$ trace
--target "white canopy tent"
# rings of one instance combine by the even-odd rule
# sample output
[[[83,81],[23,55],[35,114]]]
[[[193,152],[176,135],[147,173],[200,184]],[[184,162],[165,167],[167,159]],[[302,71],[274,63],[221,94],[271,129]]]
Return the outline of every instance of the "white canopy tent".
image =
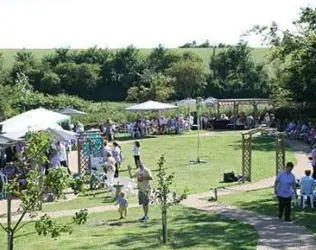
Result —
[[[126,108],[126,111],[135,112],[139,112],[158,111],[162,111],[174,109],[177,109],[178,107],[174,105],[163,103],[158,102],[154,101],[147,101],[143,103],[142,103]]]
[[[20,131],[24,131],[25,129],[32,128],[37,126],[46,125],[51,125],[67,121],[70,121],[70,116],[47,110],[43,108],[39,108],[37,109],[31,110],[11,118],[0,123],[1,126],[2,124],[2,132],[5,133],[15,132]]]
[[[49,133],[58,140],[69,140],[76,139],[76,133],[69,131],[65,130],[57,124],[52,124],[42,123],[44,124],[39,124],[34,126],[24,127],[23,129],[16,131],[2,134],[1,136],[2,136],[11,140],[17,141],[24,137],[27,133],[33,131],[48,130]]]

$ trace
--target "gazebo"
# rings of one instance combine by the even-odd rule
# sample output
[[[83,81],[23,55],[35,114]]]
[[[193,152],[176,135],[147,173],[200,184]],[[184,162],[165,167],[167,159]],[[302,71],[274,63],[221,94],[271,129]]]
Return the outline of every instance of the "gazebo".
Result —
[[[233,99],[218,99],[217,102],[217,116],[221,115],[220,114],[220,106],[231,105],[233,106],[234,114],[235,115],[236,115],[240,112],[238,112],[239,108],[239,105],[252,105],[254,109],[254,112],[257,112],[259,103],[260,104],[267,104],[267,105],[271,104],[271,100],[266,98],[237,98]]]

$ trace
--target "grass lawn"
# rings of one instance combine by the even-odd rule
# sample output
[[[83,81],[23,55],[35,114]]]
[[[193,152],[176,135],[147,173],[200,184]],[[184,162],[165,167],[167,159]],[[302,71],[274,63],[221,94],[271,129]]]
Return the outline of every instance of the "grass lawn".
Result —
[[[264,214],[271,216],[277,216],[278,212],[278,201],[274,194],[273,188],[269,188],[265,189],[260,189],[260,190],[244,192],[237,194],[222,196],[219,197],[219,202],[224,204],[228,204],[237,206],[243,209],[249,210]],[[303,209],[299,208],[293,208],[292,213],[292,219],[294,219],[296,223],[301,225],[305,227],[313,233],[316,238],[316,215],[315,211],[308,208]]]
[[[209,136],[201,137],[201,159],[206,160],[207,164],[194,165],[189,163],[189,161],[196,158],[197,152],[196,148],[197,140],[195,136],[163,136],[152,139],[143,139],[141,142],[142,158],[146,166],[151,169],[154,176],[156,175],[156,163],[161,155],[165,153],[167,172],[175,172],[174,189],[178,192],[183,191],[185,187],[189,187],[189,193],[196,193],[208,191],[210,188],[231,185],[226,183],[220,183],[223,179],[223,173],[232,170],[237,174],[241,174],[241,137],[239,132],[218,132],[213,136]],[[257,181],[264,178],[273,176],[275,173],[275,162],[274,139],[255,137],[253,141],[253,166],[252,175],[253,181]],[[50,204],[45,204],[44,211],[50,211],[85,208],[113,203],[111,198],[105,198],[106,194],[101,191],[94,198],[92,193],[87,193],[74,200]],[[121,176],[127,176],[127,165],[129,164],[134,167],[134,160],[132,154],[133,143],[122,144],[125,160],[121,167]],[[287,160],[295,161],[293,153],[289,151],[287,153]],[[135,197],[130,199],[130,203],[137,202]],[[154,181],[153,186],[156,186]]]
[[[72,235],[63,235],[59,240],[54,240],[47,236],[38,236],[34,231],[34,223],[31,223],[22,228],[17,237],[15,243],[15,249],[31,250],[36,249],[55,250],[53,249],[74,250],[89,249],[93,250],[108,249],[180,249],[220,249],[233,250],[241,249],[245,250],[256,249],[258,236],[254,228],[250,225],[235,221],[229,221],[213,214],[187,208],[181,206],[177,206],[169,210],[169,233],[170,241],[168,246],[162,246],[160,242],[161,225],[160,216],[160,210],[156,207],[151,207],[150,216],[150,220],[144,224],[140,223],[136,220],[141,216],[141,210],[137,208],[130,209],[127,219],[124,219],[120,225],[108,225],[110,221],[117,223],[118,213],[114,212],[90,214],[88,222],[84,225],[74,227],[74,231]],[[0,240],[0,249],[5,249],[6,240]],[[5,239],[4,231],[0,230],[0,239]],[[71,218],[60,218],[59,221],[65,223]]]
[[[156,139],[149,139],[141,141],[141,157],[146,166],[151,169],[154,175],[158,160],[161,155],[165,153],[166,165],[169,172],[175,172],[174,188],[179,192],[188,186],[190,193],[196,193],[206,191],[213,187],[217,187],[227,185],[227,183],[220,183],[223,179],[223,173],[229,171],[233,171],[237,174],[241,174],[241,137],[240,132],[217,132],[212,136],[207,136],[201,137],[201,146],[200,153],[201,159],[206,160],[207,163],[198,165],[190,164],[190,160],[197,158],[197,138],[194,136],[190,137],[180,136],[172,136],[160,137]],[[254,182],[264,178],[273,176],[275,173],[275,142],[273,138],[267,138],[255,137],[253,141],[253,161],[252,178]],[[126,171],[128,163],[134,166],[134,160],[132,154],[132,150],[133,144],[122,144],[125,160],[122,167],[123,174],[127,175]],[[287,151],[287,160],[295,161],[293,152]]]

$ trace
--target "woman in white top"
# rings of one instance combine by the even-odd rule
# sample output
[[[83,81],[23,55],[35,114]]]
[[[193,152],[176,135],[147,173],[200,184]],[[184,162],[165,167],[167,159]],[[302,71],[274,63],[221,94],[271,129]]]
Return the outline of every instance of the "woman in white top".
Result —
[[[133,152],[135,163],[136,168],[138,168],[138,164],[140,160],[140,145],[139,141],[135,141],[134,143]]]
[[[122,154],[120,145],[115,141],[113,142],[112,155],[116,162],[115,166],[116,168],[115,173],[115,177],[119,177],[119,168],[122,161],[121,157],[121,153]]]
[[[114,177],[116,169],[115,164],[116,166],[116,162],[114,158],[112,157],[111,152],[107,152],[106,156],[107,158],[106,167],[107,185],[110,190],[114,189],[113,188],[114,182]]]
[[[60,165],[66,168],[68,172],[69,176],[71,173],[71,172],[68,166],[67,161],[67,151],[66,147],[63,142],[58,141],[57,144],[57,153],[59,157]]]
[[[108,147],[108,142],[106,141],[104,141],[103,146],[103,161],[106,162],[108,157],[108,155],[107,157],[108,153],[111,153],[111,149],[109,145]]]

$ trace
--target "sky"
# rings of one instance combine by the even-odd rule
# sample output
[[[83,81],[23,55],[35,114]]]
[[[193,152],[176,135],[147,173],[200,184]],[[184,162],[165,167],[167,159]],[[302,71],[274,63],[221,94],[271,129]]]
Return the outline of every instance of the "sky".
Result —
[[[300,7],[312,4],[316,6],[316,0],[0,0],[0,48],[53,48],[60,47],[85,48],[93,46],[113,48],[120,48],[132,45],[141,48],[151,48],[161,44],[169,48],[177,47],[185,43],[195,40],[199,43],[207,39],[213,44],[219,43],[236,44],[240,39],[240,35],[256,24],[266,25],[275,20],[283,29],[292,28],[291,24],[298,16]],[[247,40],[251,46],[256,47],[261,45],[259,37],[251,37]]]

